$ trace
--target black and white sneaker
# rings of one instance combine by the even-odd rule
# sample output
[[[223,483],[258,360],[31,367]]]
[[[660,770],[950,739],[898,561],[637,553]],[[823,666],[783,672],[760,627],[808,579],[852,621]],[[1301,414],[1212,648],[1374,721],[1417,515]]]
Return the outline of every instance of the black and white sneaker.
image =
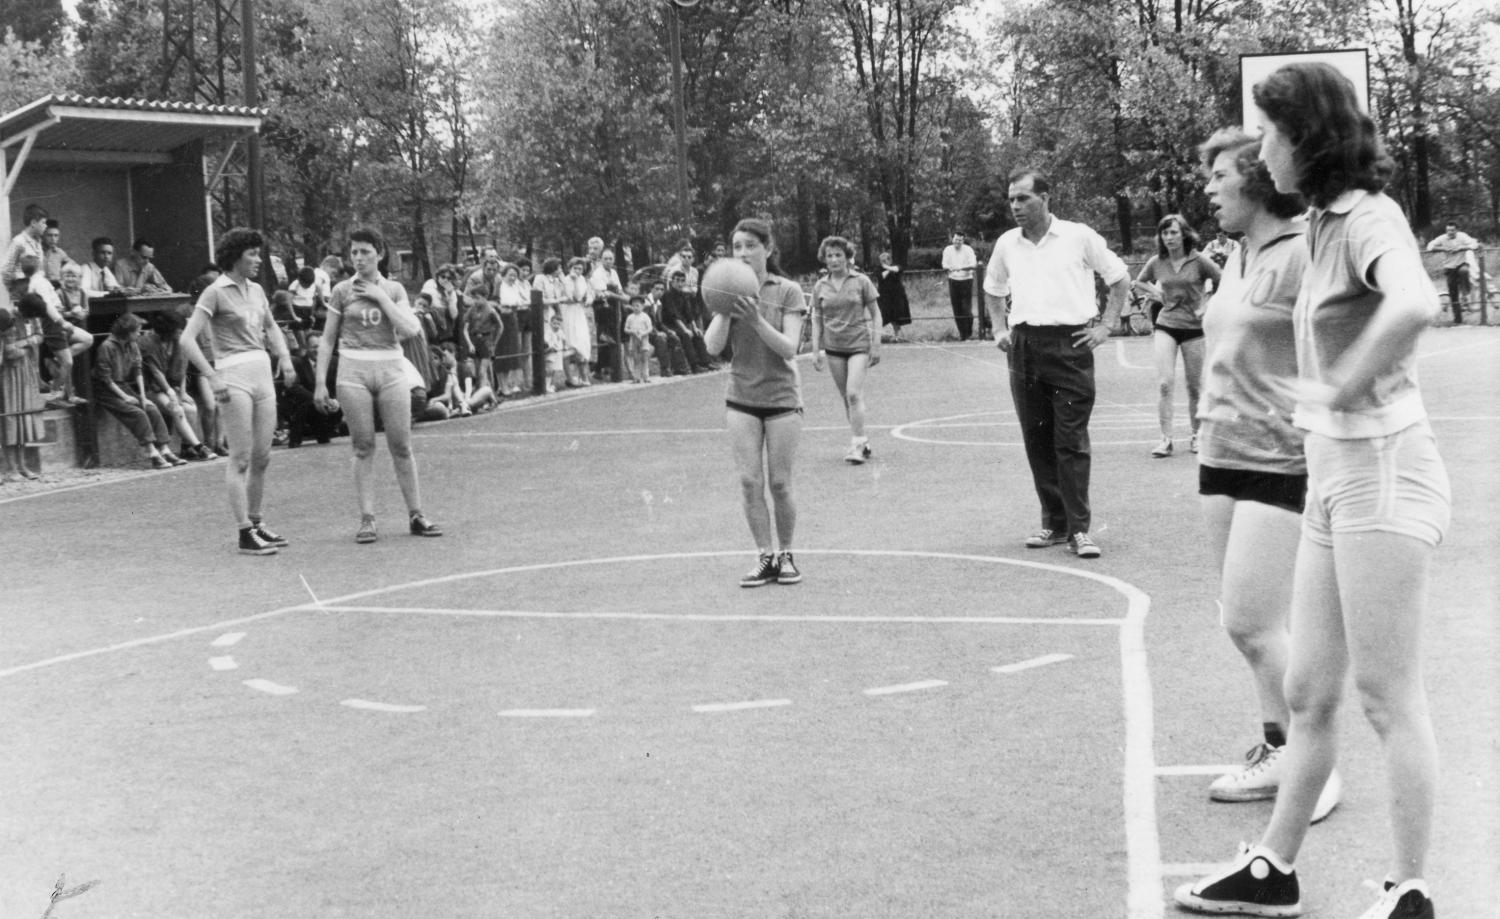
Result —
[[[363,544],[369,544],[378,541],[378,534],[376,530],[373,516],[362,516],[360,526],[355,536],[356,543]]]
[[[762,586],[777,580],[779,572],[776,557],[770,554],[763,554],[758,557],[757,566],[740,579],[740,586],[746,588]]]
[[[438,537],[442,535],[442,529],[428,520],[420,513],[410,517],[409,527],[410,535],[426,537]]]
[[[777,571],[776,580],[778,584],[790,585],[799,583],[802,579],[802,575],[795,565],[792,553],[788,551],[782,551],[776,558]]]
[[[1076,556],[1083,558],[1096,558],[1101,556],[1101,549],[1093,540],[1087,532],[1079,532],[1072,536],[1070,542]]]
[[[286,538],[267,529],[259,522],[254,522],[251,528],[254,533],[264,542],[276,548],[280,548],[289,546],[289,542]]]
[[[1068,542],[1068,537],[1063,531],[1044,528],[1026,538],[1024,543],[1027,548],[1044,548],[1061,544]]]
[[[239,554],[256,555],[271,555],[278,553],[278,548],[265,540],[257,533],[256,528],[254,526],[239,530]]]
[[[1420,880],[1412,879],[1395,886],[1388,880],[1384,883],[1380,899],[1359,919],[1435,919],[1435,910],[1426,883]]]
[[[1273,852],[1258,846],[1242,846],[1238,858],[1225,870],[1196,882],[1180,886],[1174,893],[1174,899],[1181,907],[1194,912],[1265,917],[1293,917],[1301,915],[1300,890],[1294,869],[1283,865]]]

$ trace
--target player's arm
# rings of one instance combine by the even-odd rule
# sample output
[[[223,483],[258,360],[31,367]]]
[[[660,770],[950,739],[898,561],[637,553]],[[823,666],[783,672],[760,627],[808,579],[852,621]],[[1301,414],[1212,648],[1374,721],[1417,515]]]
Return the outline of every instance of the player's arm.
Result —
[[[393,284],[394,296],[386,292],[383,284],[370,284],[364,292],[365,296],[375,299],[392,323],[392,327],[400,340],[414,337],[420,333],[421,328],[420,321],[410,307],[405,290],[398,284]]]
[[[879,362],[881,319],[878,302],[878,292],[873,282],[866,276],[864,286],[864,304],[870,331],[870,342],[869,365],[873,366]]]
[[[822,341],[824,328],[823,315],[823,296],[820,285],[815,284],[812,295],[812,302],[810,312],[811,331],[810,342],[814,357],[814,369],[821,372],[825,367],[827,359],[823,349]]]
[[[327,387],[327,378],[333,351],[336,346],[343,317],[344,299],[341,292],[345,289],[341,286],[334,291],[326,317],[324,331],[320,340],[314,374],[314,403],[320,410],[328,412],[338,407],[336,401],[329,398]]]

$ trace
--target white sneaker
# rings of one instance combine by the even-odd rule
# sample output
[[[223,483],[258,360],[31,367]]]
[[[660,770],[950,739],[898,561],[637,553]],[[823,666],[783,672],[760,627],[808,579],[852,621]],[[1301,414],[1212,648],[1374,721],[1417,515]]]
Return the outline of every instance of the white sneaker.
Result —
[[[1310,819],[1310,824],[1317,824],[1326,819],[1339,804],[1341,799],[1342,785],[1341,778],[1336,769],[1330,773],[1330,775],[1318,799]]]
[[[863,464],[866,460],[869,454],[868,450],[863,444],[857,443],[852,443],[844,456],[844,460],[848,463],[853,464]]]
[[[1209,796],[1212,800],[1224,802],[1241,802],[1274,799],[1281,781],[1281,758],[1285,747],[1273,747],[1263,742],[1253,747],[1247,752],[1245,765],[1238,771],[1221,776],[1211,783]]]

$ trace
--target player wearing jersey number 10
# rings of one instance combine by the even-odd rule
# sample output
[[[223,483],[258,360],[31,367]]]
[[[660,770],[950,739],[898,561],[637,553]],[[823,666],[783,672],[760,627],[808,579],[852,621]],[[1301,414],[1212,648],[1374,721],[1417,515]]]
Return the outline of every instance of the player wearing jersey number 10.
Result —
[[[384,239],[374,230],[362,229],[351,233],[349,255],[357,275],[333,288],[317,361],[314,403],[324,412],[342,408],[350,431],[354,457],[354,479],[362,519],[355,541],[368,544],[378,539],[374,524],[374,463],[376,411],[382,421],[396,476],[408,511],[411,535],[438,537],[442,532],[422,514],[418,474],[411,444],[411,386],[400,341],[421,334],[420,322],[410,307],[403,286],[380,275],[379,262],[384,250]],[[326,385],[327,372],[335,346],[340,358],[336,382],[337,400],[330,399]]]

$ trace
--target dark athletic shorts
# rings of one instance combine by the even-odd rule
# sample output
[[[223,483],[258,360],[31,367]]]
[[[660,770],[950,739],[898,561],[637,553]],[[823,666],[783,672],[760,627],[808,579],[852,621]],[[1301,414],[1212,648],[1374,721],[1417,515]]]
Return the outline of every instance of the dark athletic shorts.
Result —
[[[832,357],[838,357],[846,360],[858,355],[869,355],[869,350],[857,351],[849,351],[829,349],[823,349],[826,355]]]
[[[726,407],[731,410],[752,416],[764,421],[793,413],[802,414],[803,408],[765,407],[749,406],[726,399]]]
[[[1215,467],[1199,463],[1199,494],[1204,496],[1223,495],[1238,501],[1252,501],[1284,509],[1299,514],[1303,512],[1307,491],[1308,476],[1282,474]]]
[[[1204,337],[1204,333],[1202,329],[1183,329],[1171,328],[1157,325],[1154,330],[1168,334],[1179,346],[1187,342]]]

